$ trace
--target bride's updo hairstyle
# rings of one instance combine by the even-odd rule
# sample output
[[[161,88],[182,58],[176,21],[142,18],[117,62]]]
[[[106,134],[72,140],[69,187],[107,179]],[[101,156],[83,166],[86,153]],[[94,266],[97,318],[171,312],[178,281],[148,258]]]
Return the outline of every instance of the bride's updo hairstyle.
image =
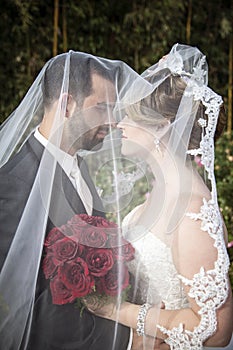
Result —
[[[152,93],[137,103],[129,107],[127,111],[127,115],[136,122],[153,131],[160,129],[169,122],[171,125],[175,120],[176,116],[187,85],[185,78],[175,75],[169,75],[162,83],[158,85]],[[192,113],[195,113],[193,125],[191,131],[188,149],[196,149],[199,147],[203,131],[201,126],[198,122],[200,118],[205,120],[207,124],[207,115],[205,112],[206,109],[200,100],[196,101],[193,98],[192,103]],[[215,141],[220,137],[225,127],[226,121],[226,113],[222,104],[215,133]],[[151,76],[149,81],[152,85],[157,80],[157,76]]]

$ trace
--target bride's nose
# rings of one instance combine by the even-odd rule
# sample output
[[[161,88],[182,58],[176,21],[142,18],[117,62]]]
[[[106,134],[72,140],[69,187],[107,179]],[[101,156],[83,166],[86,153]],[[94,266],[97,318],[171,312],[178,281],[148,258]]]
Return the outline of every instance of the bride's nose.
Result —
[[[122,123],[120,122],[119,122],[116,127],[119,129],[123,129]]]
[[[128,118],[128,117],[126,114],[125,116],[119,123],[118,121],[117,128],[121,129],[125,129],[124,128],[125,123]]]

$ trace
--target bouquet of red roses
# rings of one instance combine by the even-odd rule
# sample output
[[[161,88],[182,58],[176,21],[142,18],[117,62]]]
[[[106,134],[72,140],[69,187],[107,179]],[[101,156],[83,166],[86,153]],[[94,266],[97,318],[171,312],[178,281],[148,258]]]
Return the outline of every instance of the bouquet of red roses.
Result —
[[[115,297],[129,288],[129,274],[126,263],[134,258],[134,249],[131,244],[122,237],[116,224],[101,217],[91,216],[83,214],[73,216],[66,224],[59,227],[54,227],[47,236],[44,243],[45,251],[45,256],[42,263],[42,266],[45,278],[50,280],[50,286],[53,303],[60,305],[73,302],[79,298],[83,298],[94,295],[100,297]]]

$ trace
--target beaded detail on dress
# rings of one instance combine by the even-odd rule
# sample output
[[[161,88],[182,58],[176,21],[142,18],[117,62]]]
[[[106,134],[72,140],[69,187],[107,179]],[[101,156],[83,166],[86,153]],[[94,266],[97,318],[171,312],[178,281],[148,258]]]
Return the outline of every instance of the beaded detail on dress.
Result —
[[[128,265],[130,271],[135,277],[140,291],[140,295],[143,302],[147,302],[151,304],[158,304],[161,300],[164,302],[166,309],[174,309],[188,307],[188,302],[180,280],[172,259],[171,249],[151,232],[148,232],[138,239],[131,242],[135,249],[135,259],[129,262]],[[126,218],[128,221],[134,212],[133,210]]]

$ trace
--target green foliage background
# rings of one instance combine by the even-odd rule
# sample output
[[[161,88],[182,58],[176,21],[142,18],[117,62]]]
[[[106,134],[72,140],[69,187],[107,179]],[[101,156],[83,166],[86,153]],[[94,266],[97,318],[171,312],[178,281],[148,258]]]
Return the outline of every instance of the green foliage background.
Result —
[[[232,0],[134,0],[130,1],[126,0],[57,0],[59,14],[58,27],[55,31],[58,39],[57,53],[61,53],[70,49],[92,53],[99,56],[123,60],[140,73],[170,50],[171,46],[177,42],[196,46],[206,54],[209,65],[209,85],[216,91],[223,96],[227,108],[229,92],[232,88],[229,84],[229,47],[233,40],[232,21]],[[55,0],[1,0],[0,40],[1,44],[0,57],[0,122],[4,121],[17,105],[46,61],[53,56],[54,47],[54,18]],[[232,207],[233,189],[233,172],[232,161],[233,153],[232,136],[228,132],[218,141],[216,149],[216,175],[219,197],[219,201],[229,233],[229,241],[233,240],[233,211]],[[138,196],[142,199],[147,188],[142,187]],[[229,256],[233,259],[233,248],[229,248]],[[231,277],[233,269],[232,262]]]
[[[58,0],[58,7],[59,17],[56,32],[58,40],[57,54],[70,49],[92,53],[99,56],[123,60],[140,73],[169,51],[172,45],[177,42],[196,46],[206,54],[209,64],[209,77],[210,85],[223,96],[227,97],[229,56],[229,43],[232,39],[232,0],[159,0],[97,0]],[[54,30],[54,14],[55,0],[1,0],[0,38],[1,42],[0,61],[0,123],[14,109],[46,61],[53,56]],[[191,20],[190,35],[188,33],[188,21],[189,15]],[[192,5],[190,14],[190,4]]]
[[[232,203],[233,195],[233,133],[230,135],[226,133],[219,140],[216,145],[215,160],[215,173],[217,185],[219,203],[228,231],[229,238],[228,239],[229,242],[233,242],[233,207]],[[231,263],[230,271],[230,275],[232,286],[233,288],[233,246],[228,248],[228,251]]]

